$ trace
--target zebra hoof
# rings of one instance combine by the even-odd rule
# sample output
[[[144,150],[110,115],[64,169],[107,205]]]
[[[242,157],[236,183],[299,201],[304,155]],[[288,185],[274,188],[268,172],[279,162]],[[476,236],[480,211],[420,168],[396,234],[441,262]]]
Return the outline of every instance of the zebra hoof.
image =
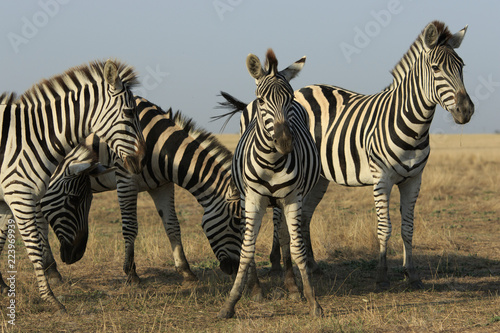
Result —
[[[58,301],[56,297],[56,303],[55,305],[57,308],[56,312],[54,314],[57,316],[62,316],[67,315],[67,311],[64,305]]]
[[[188,289],[196,287],[198,284],[198,280],[192,280],[184,279],[181,284],[181,287],[184,289]]]
[[[132,274],[134,275],[129,275],[127,278],[126,285],[136,286],[140,285],[141,281],[137,274]]]
[[[317,302],[311,312],[311,315],[314,317],[323,317],[324,315],[324,313],[322,308]]]
[[[409,286],[412,290],[420,290],[425,289],[424,285],[420,279],[412,281],[410,281]]]
[[[46,275],[48,281],[51,286],[58,286],[63,284],[63,279],[59,272],[55,271],[57,272],[50,272],[47,274]]]
[[[63,308],[58,310],[53,314],[60,317],[64,316],[68,316],[67,310],[63,307]]]
[[[222,308],[217,315],[217,318],[222,319],[228,319],[234,317],[235,313],[234,309]]]
[[[188,283],[198,282],[199,280],[195,274],[191,272],[188,273],[181,273],[183,276],[183,284],[190,282]]]

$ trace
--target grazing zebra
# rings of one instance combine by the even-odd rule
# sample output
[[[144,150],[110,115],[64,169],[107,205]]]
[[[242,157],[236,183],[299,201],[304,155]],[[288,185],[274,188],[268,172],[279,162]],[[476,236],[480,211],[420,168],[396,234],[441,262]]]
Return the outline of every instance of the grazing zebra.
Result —
[[[262,68],[259,58],[251,53],[246,60],[248,70],[256,82],[256,117],[252,120],[239,141],[233,158],[232,173],[237,187],[241,194],[241,204],[245,225],[239,268],[235,281],[228,298],[218,314],[218,318],[229,318],[234,316],[236,303],[241,297],[245,278],[250,265],[255,265],[254,260],[255,244],[266,207],[270,206],[282,207],[292,239],[290,251],[300,270],[304,287],[304,293],[310,307],[311,314],[318,316],[322,315],[322,309],[316,300],[306,267],[305,247],[303,243],[300,229],[302,198],[308,193],[318,180],[320,172],[320,163],[317,151],[311,136],[307,130],[307,116],[304,109],[293,98],[293,90],[289,83],[301,70],[305,62],[305,57],[278,73],[277,66],[278,62],[273,51],[269,49],[266,55],[265,69]]]
[[[54,297],[43,271],[42,260],[43,245],[35,222],[36,204],[45,192],[51,175],[61,160],[81,141],[91,133],[97,133],[120,157],[129,171],[138,173],[142,168],[141,163],[144,152],[142,135],[140,131],[133,98],[130,88],[137,82],[134,70],[125,64],[108,61],[73,68],[60,75],[36,84],[15,102],[13,95],[1,95],[0,100],[0,190],[1,197],[0,212],[4,220],[13,216],[23,239],[30,259],[33,264],[42,300],[47,300],[61,311],[65,311],[64,306]],[[4,231],[0,236],[0,248],[3,248],[7,235]],[[0,277],[0,283],[2,291],[8,288]]]
[[[381,92],[373,95],[364,95],[329,85],[316,85],[305,87],[295,92],[295,100],[306,108],[309,119],[309,128],[320,154],[322,169],[322,176],[316,186],[304,200],[303,231],[308,248],[308,265],[312,270],[319,269],[314,260],[309,234],[309,226],[312,215],[327,189],[330,180],[346,186],[372,186],[378,221],[378,236],[380,245],[379,262],[376,282],[379,289],[387,289],[390,285],[387,273],[386,250],[392,227],[389,215],[389,200],[392,187],[397,184],[400,192],[400,205],[402,220],[402,237],[404,244],[404,269],[412,288],[424,288],[412,259],[412,246],[414,207],[419,193],[422,174],[430,153],[429,130],[437,103],[450,113],[458,125],[468,123],[474,111],[474,106],[466,91],[463,81],[463,61],[454,50],[460,46],[466,32],[467,27],[452,35],[443,23],[435,21],[428,24],[393,70],[393,83]],[[250,104],[242,115],[241,122],[242,129],[252,119],[255,107]],[[242,111],[242,103],[229,95],[223,106],[232,106]],[[280,257],[274,252],[271,259]],[[235,114],[237,109],[225,115]],[[279,260],[272,265],[279,266]],[[272,246],[276,251],[280,247]]]
[[[85,252],[88,235],[88,224],[86,220],[92,197],[92,193],[90,181],[90,176],[96,177],[97,175],[102,176],[106,173],[114,170],[114,168],[106,168],[100,164],[97,154],[88,146],[83,142],[71,151],[57,167],[51,177],[49,186],[42,200],[37,203],[37,211],[36,222],[42,237],[45,247],[43,254],[43,265],[45,269],[45,273],[51,284],[61,282],[62,278],[57,269],[57,265],[53,257],[48,239],[48,224],[43,215],[41,205],[43,201],[45,209],[49,210],[54,201],[44,199],[51,197],[51,193],[56,192],[60,193],[57,204],[65,208],[52,213],[50,217],[54,220],[69,219],[80,224],[75,228],[82,231],[75,235],[76,241],[74,242],[75,246],[67,242],[61,242],[61,254],[63,262],[75,262],[81,258]],[[62,232],[68,232],[68,228],[63,228]]]
[[[155,105],[144,99],[137,97],[136,102],[141,125],[146,143],[146,158],[144,168],[141,174],[132,176],[124,170],[120,161],[112,151],[95,136],[87,138],[86,143],[98,157],[99,162],[103,165],[115,165],[116,171],[105,176],[96,175],[90,181],[87,172],[75,176],[70,170],[64,169],[53,177],[46,194],[41,201],[41,208],[61,243],[61,260],[68,264],[75,262],[83,256],[88,235],[88,217],[92,192],[102,192],[117,189],[123,224],[123,234],[126,245],[124,267],[128,282],[136,283],[140,282],[134,260],[134,242],[138,232],[137,213],[137,194],[147,190],[154,201],[171,244],[176,268],[186,282],[197,280],[196,276],[191,271],[183,250],[179,224],[174,205],[174,184],[181,186],[194,195],[204,210],[202,221],[202,227],[220,264],[221,270],[230,275],[238,268],[241,242],[239,195],[231,178],[230,166],[232,155],[214,136],[197,127],[178,112],[173,117],[171,110],[166,113]],[[48,251],[45,263],[50,278],[60,279],[52,253]],[[77,204],[68,204],[72,199],[65,196],[68,191],[75,192]],[[84,150],[79,150],[75,155],[88,153]],[[86,160],[85,155],[79,160]],[[49,230],[44,230],[46,236]]]

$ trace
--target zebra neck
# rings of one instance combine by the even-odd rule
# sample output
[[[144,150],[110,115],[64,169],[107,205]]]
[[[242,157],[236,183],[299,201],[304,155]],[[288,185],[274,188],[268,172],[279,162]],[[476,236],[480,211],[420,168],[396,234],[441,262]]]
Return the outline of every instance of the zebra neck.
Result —
[[[412,70],[405,77],[390,93],[392,97],[389,120],[394,124],[394,128],[398,128],[404,133],[407,138],[409,143],[417,143],[427,139],[429,133],[429,129],[435,113],[436,103],[431,101],[426,94],[424,86],[421,79],[423,75]]]
[[[54,166],[54,170],[61,160],[67,155],[81,142],[91,134],[90,120],[88,116],[89,105],[87,103],[84,109],[78,108],[68,110],[68,105],[74,105],[73,98],[78,99],[81,97],[71,97],[71,94],[59,99],[49,105],[48,101],[37,101],[38,104],[32,103],[21,102],[17,111],[17,117],[20,117],[21,121],[24,125],[24,131],[38,151],[43,151],[46,157]]]
[[[253,138],[252,142],[249,148],[254,151],[252,154],[263,163],[269,165],[273,165],[284,156],[278,152],[273,141],[272,133],[267,130],[265,126],[265,123],[262,119],[262,117],[256,116],[256,121],[255,125]]]
[[[219,203],[222,204],[229,203],[226,200],[226,195],[230,190],[230,186],[231,178],[228,170],[216,172],[214,172],[199,179],[199,174],[192,177],[191,182],[195,183],[193,186],[187,185],[184,188],[190,192],[196,199],[201,206],[206,210],[207,208]]]
[[[223,199],[231,181],[230,166],[232,155],[211,134],[200,129],[194,128],[190,120],[182,119],[178,113],[173,119],[166,114],[155,110],[146,110],[140,113],[141,125],[146,143],[146,153],[147,159],[143,174],[144,181],[150,186],[159,186],[166,181],[174,183],[190,192],[204,208],[214,200]]]

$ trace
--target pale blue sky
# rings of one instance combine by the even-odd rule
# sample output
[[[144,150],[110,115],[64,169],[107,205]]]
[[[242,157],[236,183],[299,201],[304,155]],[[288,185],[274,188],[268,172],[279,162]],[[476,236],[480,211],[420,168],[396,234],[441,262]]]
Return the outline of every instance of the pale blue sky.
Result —
[[[462,127],[454,124],[450,115],[438,106],[431,131],[435,133],[483,133],[491,133],[500,129],[500,3],[496,1],[413,1],[409,0],[371,1],[265,1],[261,0],[153,1],[42,0],[38,1],[9,1],[0,2],[0,33],[2,40],[0,71],[0,91],[23,92],[39,80],[59,73],[70,67],[97,59],[118,58],[136,68],[144,85],[135,91],[164,108],[181,109],[185,114],[210,131],[218,132],[223,122],[209,123],[209,117],[221,112],[213,108],[220,99],[218,92],[222,89],[247,102],[254,98],[255,84],[244,66],[247,53],[254,53],[262,59],[268,46],[274,49],[282,69],[306,54],[306,64],[299,77],[291,82],[295,90],[308,84],[323,83],[332,84],[363,93],[377,93],[391,82],[391,70],[428,22],[436,19],[445,22],[453,33],[469,24],[469,28],[458,53],[466,63],[464,74],[466,88],[476,104],[476,112],[470,123]],[[226,128],[225,133],[237,133],[239,120],[234,118]],[[341,49],[347,45],[356,48],[356,53],[347,54]],[[359,31],[364,31],[366,39],[362,40]]]

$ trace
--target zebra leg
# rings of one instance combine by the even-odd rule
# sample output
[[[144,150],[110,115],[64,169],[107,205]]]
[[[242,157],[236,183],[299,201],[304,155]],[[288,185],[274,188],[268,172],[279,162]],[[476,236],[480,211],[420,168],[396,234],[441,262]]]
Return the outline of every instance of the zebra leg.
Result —
[[[38,202],[37,207],[36,224],[44,246],[44,249],[42,258],[43,266],[45,270],[45,274],[50,284],[55,285],[62,283],[63,281],[62,277],[57,268],[57,264],[55,260],[48,240],[49,228],[48,223],[44,217],[41,211],[40,207]]]
[[[310,234],[310,225],[314,211],[322,199],[328,188],[330,181],[325,178],[320,177],[318,181],[311,191],[304,199],[302,210],[302,223],[301,228],[304,241],[307,248],[307,264],[311,274],[316,274],[320,275],[323,273],[318,265],[315,260],[313,251],[312,246]]]
[[[9,205],[15,218],[19,232],[23,239],[29,258],[33,265],[40,293],[42,300],[47,301],[59,310],[60,313],[65,313],[66,311],[65,307],[56,299],[49,285],[47,278],[44,273],[44,269],[42,259],[44,249],[44,245],[41,239],[42,238],[36,225],[36,221],[35,217],[36,211],[34,202],[30,204],[29,200],[21,200]],[[15,209],[20,205],[20,209]]]
[[[405,270],[405,274],[409,280],[410,287],[414,289],[423,289],[424,286],[414,266],[412,258],[412,242],[414,218],[414,209],[419,193],[421,182],[421,174],[416,177],[408,179],[403,183],[398,185],[400,192],[400,197],[401,207],[400,205],[402,219],[401,232],[404,245],[404,260],[403,265]]]
[[[280,208],[275,207],[273,210],[273,227],[274,225],[273,234],[273,240],[272,249],[270,255],[271,268],[268,274],[272,276],[277,276],[281,275],[282,270],[281,265],[281,257],[280,244],[281,246],[279,231],[280,226],[282,217],[282,213]]]
[[[321,276],[322,272],[315,260],[310,237],[310,225],[313,214],[317,206],[320,202],[326,192],[330,182],[321,176],[318,182],[304,199],[302,210],[303,210],[302,217],[302,233],[305,244],[307,248],[308,267],[312,274],[317,274]],[[273,212],[274,233],[273,236],[273,247],[270,255],[270,259],[272,266],[271,270],[281,272],[279,250],[279,246],[281,235],[278,234],[279,219],[281,219],[281,211],[275,208]],[[288,254],[283,254],[283,261],[291,260],[288,250]],[[288,237],[288,234],[282,233],[283,237]]]
[[[185,256],[182,243],[180,225],[176,214],[174,197],[175,187],[174,183],[170,182],[156,189],[148,191],[154,202],[159,215],[162,219],[163,225],[170,242],[174,258],[175,267],[178,273],[182,275],[183,279],[183,284],[188,284],[199,280],[191,270],[188,262]]]
[[[245,227],[240,259],[239,268],[232,288],[228,298],[216,317],[225,319],[233,317],[235,313],[235,306],[241,297],[245,283],[247,272],[254,260],[255,250],[255,244],[265,210],[265,208],[269,204],[268,199],[254,195],[255,198],[250,198],[247,193],[246,199],[246,203],[242,203],[242,207],[245,207]]]
[[[137,212],[137,196],[138,192],[134,184],[126,182],[119,181],[117,176],[117,191],[121,214],[122,220],[122,231],[125,242],[125,256],[123,269],[127,277],[126,284],[132,285],[136,285],[140,284],[140,279],[136,272],[136,265],[134,259],[134,243],[138,233]]]
[[[293,269],[292,258],[290,250],[290,236],[288,230],[287,223],[284,218],[283,218],[278,221],[278,226],[279,242],[281,246],[281,251],[283,255],[283,262],[285,274],[284,282],[285,286],[289,293],[289,299],[300,300],[301,296],[300,292],[295,279],[295,275]]]
[[[292,256],[300,271],[303,283],[304,293],[309,305],[311,315],[318,317],[323,315],[323,311],[316,299],[313,287],[311,285],[309,272],[307,266],[307,252],[306,247],[302,239],[301,228],[301,198],[298,198],[298,201],[290,203],[284,205],[283,209],[291,240],[290,245],[290,251]]]
[[[254,260],[253,259],[250,265],[249,264],[249,269],[247,281],[247,285],[250,291],[250,297],[253,301],[258,302],[262,302],[264,299],[262,288],[260,284],[260,280],[258,279],[256,265]]]
[[[390,284],[387,273],[388,268],[387,265],[387,244],[391,235],[392,227],[389,214],[389,201],[392,188],[392,184],[389,185],[382,180],[379,180],[374,186],[374,197],[375,205],[378,221],[378,226],[377,231],[380,249],[379,252],[379,262],[376,283],[377,290],[389,290]]]
[[[7,204],[1,200],[0,205],[0,255],[2,251],[7,237],[8,229],[8,221],[13,218],[11,211]],[[7,294],[8,290],[8,287],[4,281],[0,271],[0,292],[3,294]]]

